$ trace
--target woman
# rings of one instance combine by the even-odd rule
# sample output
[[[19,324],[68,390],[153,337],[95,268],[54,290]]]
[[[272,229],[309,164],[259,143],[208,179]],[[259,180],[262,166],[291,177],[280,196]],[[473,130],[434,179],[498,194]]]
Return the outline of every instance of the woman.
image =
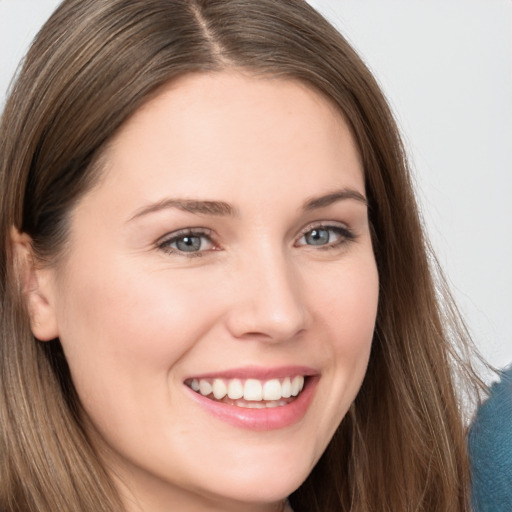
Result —
[[[453,337],[466,349],[465,334],[448,299],[440,305],[435,285],[404,155],[395,123],[373,77],[343,38],[307,4],[299,1],[72,0],[63,2],[35,40],[5,108],[1,127],[2,215],[2,363],[2,479],[0,502],[2,510],[144,510],[331,511],[342,510],[468,510],[468,469],[464,431],[451,374],[459,353],[450,345]]]

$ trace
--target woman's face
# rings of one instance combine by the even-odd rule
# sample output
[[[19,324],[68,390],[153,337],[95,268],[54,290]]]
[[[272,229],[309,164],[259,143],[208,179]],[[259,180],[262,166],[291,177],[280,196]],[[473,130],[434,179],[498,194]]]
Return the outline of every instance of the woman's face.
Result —
[[[370,237],[362,166],[354,141],[345,122],[329,102],[299,82],[257,78],[227,73],[190,75],[172,83],[130,118],[116,135],[105,155],[105,171],[98,184],[79,201],[71,216],[69,248],[58,268],[46,270],[46,294],[80,400],[91,425],[93,439],[122,491],[129,510],[159,511],[238,510],[275,510],[276,504],[299,486],[315,465],[359,390],[367,366],[378,302],[378,278]]]

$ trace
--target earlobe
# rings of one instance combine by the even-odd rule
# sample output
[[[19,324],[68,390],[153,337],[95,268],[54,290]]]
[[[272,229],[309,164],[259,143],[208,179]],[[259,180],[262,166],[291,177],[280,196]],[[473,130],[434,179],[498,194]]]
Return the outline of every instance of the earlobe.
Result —
[[[58,324],[54,301],[54,291],[51,276],[51,269],[38,266],[32,247],[32,241],[29,235],[19,232],[14,226],[11,230],[11,237],[13,252],[13,260],[16,272],[20,281],[22,293],[25,299],[30,318],[31,329],[35,337],[41,341],[48,341],[58,337]]]

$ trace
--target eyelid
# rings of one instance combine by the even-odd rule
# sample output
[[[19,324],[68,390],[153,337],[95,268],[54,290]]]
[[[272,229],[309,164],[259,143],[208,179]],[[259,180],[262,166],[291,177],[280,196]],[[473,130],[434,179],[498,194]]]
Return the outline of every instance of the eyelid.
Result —
[[[331,221],[318,221],[309,223],[301,229],[299,233],[299,237],[300,237],[312,230],[316,228],[326,228],[324,229],[332,228],[344,230],[351,233],[351,229],[344,223],[338,221],[334,221],[330,220]]]

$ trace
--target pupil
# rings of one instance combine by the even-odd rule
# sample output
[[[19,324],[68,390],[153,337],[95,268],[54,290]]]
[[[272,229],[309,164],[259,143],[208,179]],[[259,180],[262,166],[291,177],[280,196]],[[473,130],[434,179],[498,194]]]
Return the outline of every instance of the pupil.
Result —
[[[199,250],[201,245],[201,241],[200,237],[194,236],[188,236],[184,237],[176,241],[176,246],[180,251],[189,252],[195,251]]]
[[[307,243],[311,245],[322,245],[328,243],[329,239],[329,234],[327,230],[323,229],[315,229],[306,235],[306,239]]]

